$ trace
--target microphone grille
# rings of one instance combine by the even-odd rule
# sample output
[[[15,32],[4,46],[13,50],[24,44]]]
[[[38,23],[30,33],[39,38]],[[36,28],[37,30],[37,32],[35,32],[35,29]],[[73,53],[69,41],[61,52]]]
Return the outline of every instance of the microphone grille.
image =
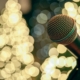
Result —
[[[69,33],[69,31],[70,33],[74,26],[74,21],[71,17],[64,15],[60,14],[58,15],[57,15],[51,18],[48,23],[47,31],[49,35],[50,39],[51,37],[51,40],[55,41],[54,40],[56,41],[62,39],[68,35]],[[74,42],[74,40],[76,36],[77,31],[76,28],[75,29],[72,35],[65,40],[59,42],[57,43],[67,44],[71,43],[73,40]]]

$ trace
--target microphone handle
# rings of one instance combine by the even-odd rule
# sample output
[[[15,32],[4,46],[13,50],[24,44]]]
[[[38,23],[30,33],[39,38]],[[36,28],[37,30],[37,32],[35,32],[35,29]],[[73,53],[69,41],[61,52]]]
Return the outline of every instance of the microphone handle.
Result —
[[[79,80],[80,78],[79,73],[80,75],[80,39],[79,34],[75,40],[73,40],[75,41],[70,44],[65,46],[73,53],[73,54],[77,56],[77,64],[73,71],[70,73],[67,79],[68,80]]]
[[[74,40],[75,41],[70,44],[65,46],[72,52],[74,53],[72,54],[75,54],[80,60],[80,37],[78,35],[77,38]]]

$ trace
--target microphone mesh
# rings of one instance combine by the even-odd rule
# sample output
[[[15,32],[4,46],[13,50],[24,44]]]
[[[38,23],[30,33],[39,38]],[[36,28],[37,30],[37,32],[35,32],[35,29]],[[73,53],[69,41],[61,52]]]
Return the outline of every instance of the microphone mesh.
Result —
[[[73,29],[74,25],[74,20],[68,16],[60,14],[60,15],[55,16],[50,19],[48,23],[47,31],[50,38],[50,39],[54,41],[54,40],[58,40],[62,39],[67,36],[72,29]],[[75,29],[74,33],[69,37],[65,40],[64,40],[57,43],[67,44],[72,43],[70,42],[74,41],[75,38],[77,34],[77,30]]]

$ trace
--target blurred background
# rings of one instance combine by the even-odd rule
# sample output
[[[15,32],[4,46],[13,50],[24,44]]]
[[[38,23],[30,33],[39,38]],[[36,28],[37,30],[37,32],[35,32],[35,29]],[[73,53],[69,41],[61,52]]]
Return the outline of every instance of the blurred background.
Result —
[[[47,33],[47,24],[50,18],[51,18],[56,15],[60,14],[64,14],[69,16],[75,19],[76,21],[77,29],[78,29],[77,31],[79,35],[80,31],[80,23],[79,25],[80,21],[80,9],[79,4],[80,6],[80,0],[19,0],[19,2],[21,5],[21,10],[23,14],[24,15],[22,15],[24,19],[25,19],[29,29],[30,29],[30,31],[29,35],[31,35],[34,39],[34,48],[32,48],[32,54],[34,55],[35,61],[39,63],[42,66],[38,68],[40,69],[40,71],[39,75],[35,78],[36,77],[32,77],[32,79],[32,80],[66,80],[66,75],[69,75],[70,71],[73,70],[77,63],[76,62],[76,57],[72,55],[70,51],[64,46],[62,44],[58,44],[50,40],[50,39]],[[54,59],[52,63],[53,63],[55,59],[55,65],[56,63],[57,58],[58,58],[58,63],[56,68],[55,75],[51,77],[46,77],[49,76],[44,74],[51,74],[51,70],[53,69],[47,70],[43,70],[47,67],[44,66],[50,65],[45,61],[52,58]],[[0,0],[0,11],[1,15],[4,9],[5,5],[5,4],[7,0]],[[57,79],[58,75],[59,75],[62,74],[59,79]],[[69,11],[69,8],[72,9],[72,12]],[[54,57],[53,55],[57,56],[58,57]],[[63,77],[63,79],[61,79],[62,75]],[[74,10],[73,8],[74,5]],[[31,80],[31,78],[29,79],[30,80]],[[70,3],[67,3],[68,2]],[[66,3],[68,4],[65,4]],[[46,76],[43,76],[44,75]]]
[[[34,45],[34,49],[33,53],[35,57],[36,60],[41,64],[45,63],[45,61],[48,57],[49,59],[49,56],[56,53],[56,55],[58,55],[58,57],[65,56],[66,58],[74,56],[64,47],[64,46],[56,44],[57,43],[53,42],[50,40],[46,30],[47,28],[47,24],[49,19],[56,15],[61,14],[63,14],[68,15],[65,9],[62,8],[66,7],[63,5],[67,2],[74,2],[76,6],[77,7],[78,7],[80,3],[79,0],[73,0],[75,1],[71,0],[35,0],[37,1],[32,1],[32,10],[26,15],[25,13],[23,16],[27,21],[27,22],[29,26],[30,31],[30,35],[34,37],[35,41]],[[59,68],[61,67],[57,67],[57,70],[58,68],[61,72],[63,74],[68,74],[69,71],[73,69],[76,64],[74,59],[74,64],[73,68],[72,66],[66,66]],[[37,76],[36,80],[40,80],[41,78],[42,72],[44,71],[42,71],[38,77]],[[62,77],[64,78],[59,80],[65,80],[65,75]],[[73,14],[74,17],[75,13],[74,11],[71,15]],[[54,78],[51,80],[56,80],[58,79],[54,79]],[[58,53],[56,51],[57,48]],[[48,79],[44,79],[42,80],[46,80]],[[52,50],[50,53],[51,48]],[[70,61],[69,59],[68,63]],[[68,7],[68,4],[67,5]]]

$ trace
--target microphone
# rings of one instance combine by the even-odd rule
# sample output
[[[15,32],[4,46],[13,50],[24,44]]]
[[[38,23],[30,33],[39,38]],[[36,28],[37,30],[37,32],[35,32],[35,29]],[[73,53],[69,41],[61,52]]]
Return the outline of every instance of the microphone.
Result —
[[[52,41],[65,45],[72,53],[73,51],[73,55],[74,53],[80,60],[80,39],[78,34],[77,33],[77,28],[75,24],[75,20],[72,18],[66,15],[58,14],[60,15],[57,15],[51,18],[48,23],[47,30],[49,36]]]
[[[58,14],[60,15],[57,15],[51,18],[48,23],[47,31],[49,36],[52,41],[65,45],[72,53],[73,51],[73,55],[74,53],[77,57],[77,65],[76,66],[69,75],[67,79],[68,80],[79,80],[80,78],[79,76],[80,72],[80,39],[78,34],[77,33],[77,29],[75,24],[75,20],[70,17],[66,15]]]

